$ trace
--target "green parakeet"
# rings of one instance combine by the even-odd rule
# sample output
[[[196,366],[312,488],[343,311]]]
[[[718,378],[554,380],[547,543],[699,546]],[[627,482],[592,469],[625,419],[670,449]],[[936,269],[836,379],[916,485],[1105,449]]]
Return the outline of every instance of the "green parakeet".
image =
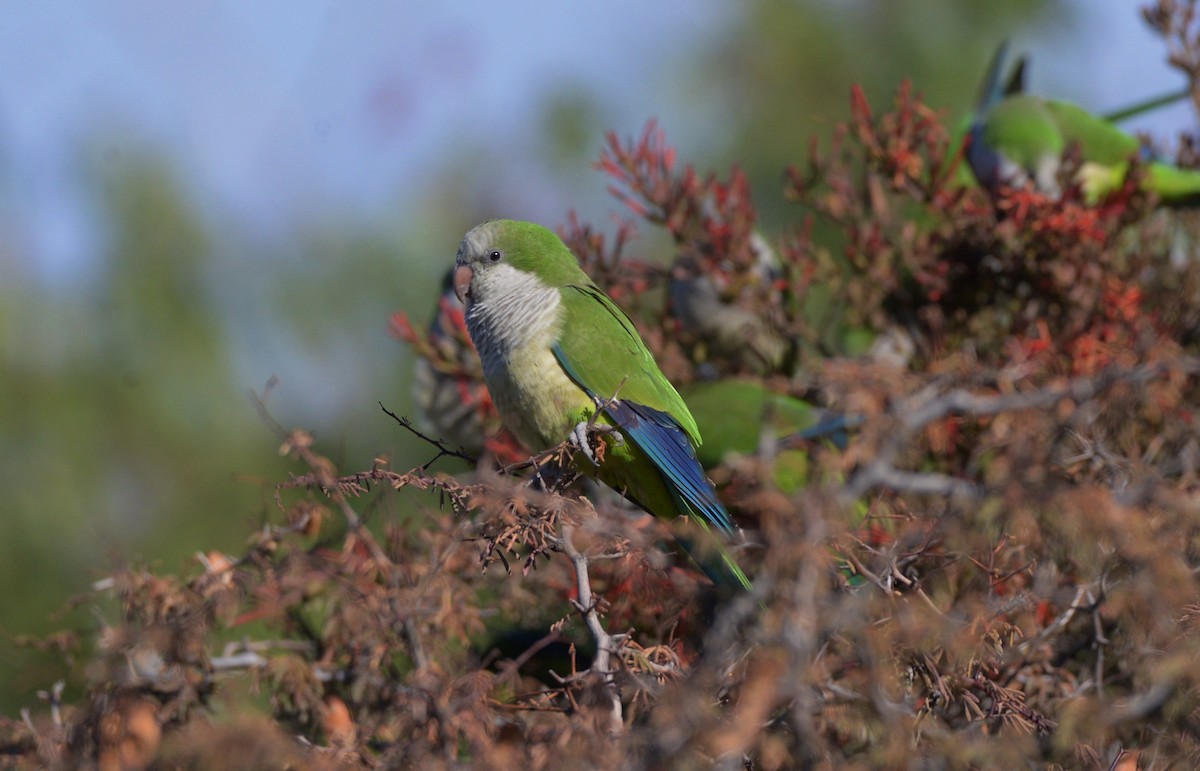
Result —
[[[1078,179],[1089,202],[1094,202],[1122,186],[1132,158],[1136,156],[1146,161],[1145,189],[1156,193],[1164,204],[1195,204],[1200,196],[1200,172],[1182,169],[1146,156],[1139,141],[1107,120],[1073,104],[1024,93],[1024,60],[1000,86],[1005,49],[1003,45],[994,59],[982,92],[979,108],[967,134],[965,160],[981,186],[994,191],[1002,186],[1021,187],[1031,180],[1037,189],[1051,195],[1059,194],[1058,174],[1064,152],[1073,145],[1078,146],[1083,163]],[[1161,100],[1148,101],[1146,110],[1158,105]]]
[[[808,451],[794,446],[797,442],[826,439],[840,445],[846,442],[846,431],[859,421],[844,416],[831,414],[805,401],[772,391],[758,381],[731,378],[693,384],[680,392],[707,440],[697,451],[697,458],[706,469],[720,464],[729,453],[752,455],[758,452],[764,438],[774,442],[776,453],[771,471],[776,485],[785,493],[793,493],[807,483]]]
[[[702,441],[695,422],[683,400],[660,370],[631,321],[581,269],[575,257],[553,232],[533,223],[499,220],[483,223],[465,234],[456,258],[454,289],[466,306],[467,328],[480,356],[485,382],[504,422],[529,448],[549,448],[570,437],[582,452],[576,455],[576,469],[607,484],[658,518],[672,519],[683,516],[699,527],[732,536],[734,524],[696,458],[695,449]],[[717,585],[750,588],[746,575],[722,546],[719,560],[695,551],[691,537],[680,535],[679,541]],[[589,447],[588,424],[595,414],[603,458]]]

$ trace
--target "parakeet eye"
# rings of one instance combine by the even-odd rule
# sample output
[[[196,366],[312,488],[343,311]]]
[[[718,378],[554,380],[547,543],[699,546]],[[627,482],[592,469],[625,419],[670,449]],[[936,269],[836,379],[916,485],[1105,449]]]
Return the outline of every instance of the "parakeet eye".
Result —
[[[493,263],[499,262],[502,257],[502,252],[498,250],[494,250],[488,253],[488,259]]]

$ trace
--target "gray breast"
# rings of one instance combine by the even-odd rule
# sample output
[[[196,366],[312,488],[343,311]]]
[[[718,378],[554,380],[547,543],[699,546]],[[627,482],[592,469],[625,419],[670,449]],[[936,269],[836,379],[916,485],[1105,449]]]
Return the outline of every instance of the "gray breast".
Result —
[[[479,353],[486,378],[491,378],[503,371],[513,352],[531,344],[548,347],[552,344],[560,303],[558,289],[545,286],[532,274],[516,270],[506,265],[497,265],[488,269],[475,289],[478,297],[467,310],[466,319],[469,333]]]

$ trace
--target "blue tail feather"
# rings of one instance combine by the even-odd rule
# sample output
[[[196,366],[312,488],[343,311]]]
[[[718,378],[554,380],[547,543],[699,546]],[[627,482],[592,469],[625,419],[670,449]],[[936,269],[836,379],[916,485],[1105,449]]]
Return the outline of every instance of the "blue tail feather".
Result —
[[[833,443],[839,449],[845,449],[849,441],[848,432],[862,425],[865,421],[864,416],[849,414],[826,414],[814,425],[786,436],[781,441],[781,445],[785,447],[791,447],[819,440],[827,440]]]

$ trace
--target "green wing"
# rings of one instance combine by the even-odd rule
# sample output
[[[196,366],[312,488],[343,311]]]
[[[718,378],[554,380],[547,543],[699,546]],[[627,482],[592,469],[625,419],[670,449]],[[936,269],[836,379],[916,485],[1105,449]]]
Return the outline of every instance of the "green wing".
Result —
[[[683,400],[661,372],[630,319],[599,288],[592,285],[572,284],[561,288],[565,317],[557,348],[566,370],[586,390],[600,398],[616,396],[670,415],[688,435],[694,445],[699,445],[701,439],[695,421]]]
[[[685,515],[707,530],[711,526],[726,535],[732,535],[736,527],[696,458],[694,446],[699,445],[699,432],[688,408],[657,366],[631,321],[605,294],[592,284],[574,284],[561,287],[565,316],[563,330],[552,350],[568,376],[594,397],[604,399],[616,395],[618,400],[605,408],[605,413],[643,455],[632,464],[655,476],[663,499],[655,501],[651,488],[622,490],[657,516]],[[694,557],[703,571],[719,586],[751,588],[750,582],[731,555],[717,543],[716,554],[704,554],[689,537],[677,535],[680,545]]]
[[[816,425],[821,417],[820,410],[806,402],[770,391],[758,382],[732,378],[710,382],[693,384],[683,391],[684,399],[708,441],[696,454],[704,467],[711,468],[719,464],[726,453],[731,451],[747,455],[757,452],[763,427],[766,422],[775,438],[782,438]]]

